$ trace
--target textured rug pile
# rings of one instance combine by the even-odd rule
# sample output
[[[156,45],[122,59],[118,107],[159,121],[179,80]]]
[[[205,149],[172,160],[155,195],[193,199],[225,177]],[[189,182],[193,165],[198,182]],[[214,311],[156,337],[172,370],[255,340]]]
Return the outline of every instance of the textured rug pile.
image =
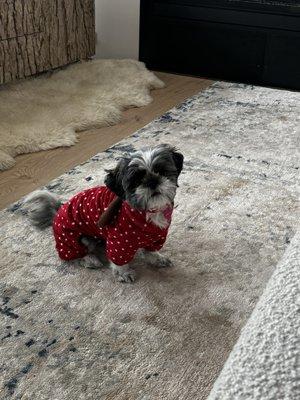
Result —
[[[170,111],[130,137],[51,182],[46,188],[67,198],[80,190],[103,182],[105,168],[111,168],[120,156],[142,146],[165,142],[175,145],[184,153],[186,162],[180,181],[173,223],[164,251],[175,263],[174,269],[158,270],[143,266],[138,258],[134,263],[139,279],[134,285],[116,284],[108,270],[89,270],[61,263],[55,252],[51,231],[38,232],[30,226],[21,211],[22,200],[0,213],[0,260],[1,319],[1,398],[70,400],[87,399],[142,400],[205,399],[272,273],[295,233],[298,218],[297,213],[299,162],[298,146],[300,93],[219,82]]]
[[[144,106],[151,102],[150,89],[160,88],[165,85],[152,73],[145,68],[144,64],[133,60],[96,60],[87,62],[83,62],[70,66],[63,70],[25,81],[0,87],[0,171],[12,167],[15,163],[14,159],[15,155],[64,146],[70,146],[76,143],[77,139],[76,132],[93,128],[117,123],[120,119],[122,110],[126,108]]]

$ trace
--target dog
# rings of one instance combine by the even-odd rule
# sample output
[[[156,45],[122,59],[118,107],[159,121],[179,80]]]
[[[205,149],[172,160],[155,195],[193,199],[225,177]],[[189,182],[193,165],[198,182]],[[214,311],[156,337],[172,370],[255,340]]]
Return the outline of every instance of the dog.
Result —
[[[24,203],[30,220],[33,225],[41,229],[52,225],[59,257],[63,260],[70,261],[76,259],[82,259],[91,267],[97,267],[103,264],[103,250],[109,262],[109,266],[119,281],[124,282],[134,282],[136,273],[128,266],[138,250],[141,253],[146,263],[160,267],[167,267],[172,265],[171,261],[159,253],[166,239],[171,220],[175,196],[178,185],[178,178],[182,170],[184,158],[173,146],[166,144],[161,144],[154,147],[145,148],[123,157],[118,163],[114,169],[106,170],[105,186],[101,186],[85,190],[64,203],[54,195],[46,191],[37,191],[27,197]],[[106,222],[101,227],[99,221],[106,213]],[[111,204],[119,202],[117,207]]]

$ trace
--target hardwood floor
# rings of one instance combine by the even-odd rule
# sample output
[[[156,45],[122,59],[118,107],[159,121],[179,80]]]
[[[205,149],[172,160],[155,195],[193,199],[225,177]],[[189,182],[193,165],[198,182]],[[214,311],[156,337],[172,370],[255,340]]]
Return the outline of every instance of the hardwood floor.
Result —
[[[78,143],[74,146],[67,148],[61,148],[18,156],[16,165],[12,168],[6,171],[0,172],[0,210],[24,195],[47,183],[52,179],[60,175],[69,169],[88,159],[95,154],[104,150],[131,134],[185,99],[193,95],[211,85],[212,81],[198,78],[162,73],[156,73],[166,83],[166,87],[152,92],[153,102],[146,107],[134,108],[125,111],[121,122],[116,125],[88,131],[80,133]]]

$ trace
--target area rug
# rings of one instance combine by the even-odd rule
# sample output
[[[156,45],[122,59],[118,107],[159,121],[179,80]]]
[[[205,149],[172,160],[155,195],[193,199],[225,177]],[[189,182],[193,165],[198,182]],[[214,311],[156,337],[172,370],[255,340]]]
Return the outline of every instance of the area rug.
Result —
[[[177,146],[185,154],[185,167],[180,178],[173,222],[164,253],[173,259],[175,266],[170,269],[158,270],[144,266],[138,258],[134,264],[138,274],[138,281],[131,286],[116,283],[108,270],[89,270],[61,263],[55,252],[51,231],[38,232],[30,226],[21,210],[22,200],[0,213],[1,254],[0,285],[2,298],[1,375],[2,398],[74,400],[88,399],[141,400],[205,399],[274,269],[296,230],[299,168],[298,141],[300,93],[236,84],[218,82],[205,91],[191,98],[121,142],[51,182],[46,188],[67,198],[81,189],[103,183],[104,168],[111,168],[123,154],[144,146],[166,142]]]
[[[144,64],[133,60],[95,60],[75,64],[57,72],[26,80],[21,83],[0,86],[0,171],[9,168],[15,164],[14,156],[20,154],[49,149],[57,147],[74,145],[77,140],[76,132],[115,123],[120,120],[122,110],[133,106],[137,107],[144,106],[151,102],[150,89],[160,88],[165,85],[152,73],[145,68]]]

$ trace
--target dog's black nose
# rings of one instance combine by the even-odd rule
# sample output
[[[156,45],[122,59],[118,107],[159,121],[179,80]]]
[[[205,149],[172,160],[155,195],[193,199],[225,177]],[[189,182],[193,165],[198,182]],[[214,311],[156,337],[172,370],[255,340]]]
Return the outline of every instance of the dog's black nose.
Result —
[[[157,187],[159,183],[159,178],[155,176],[151,175],[152,176],[148,176],[145,181],[145,186],[151,189],[151,190],[155,190]]]

